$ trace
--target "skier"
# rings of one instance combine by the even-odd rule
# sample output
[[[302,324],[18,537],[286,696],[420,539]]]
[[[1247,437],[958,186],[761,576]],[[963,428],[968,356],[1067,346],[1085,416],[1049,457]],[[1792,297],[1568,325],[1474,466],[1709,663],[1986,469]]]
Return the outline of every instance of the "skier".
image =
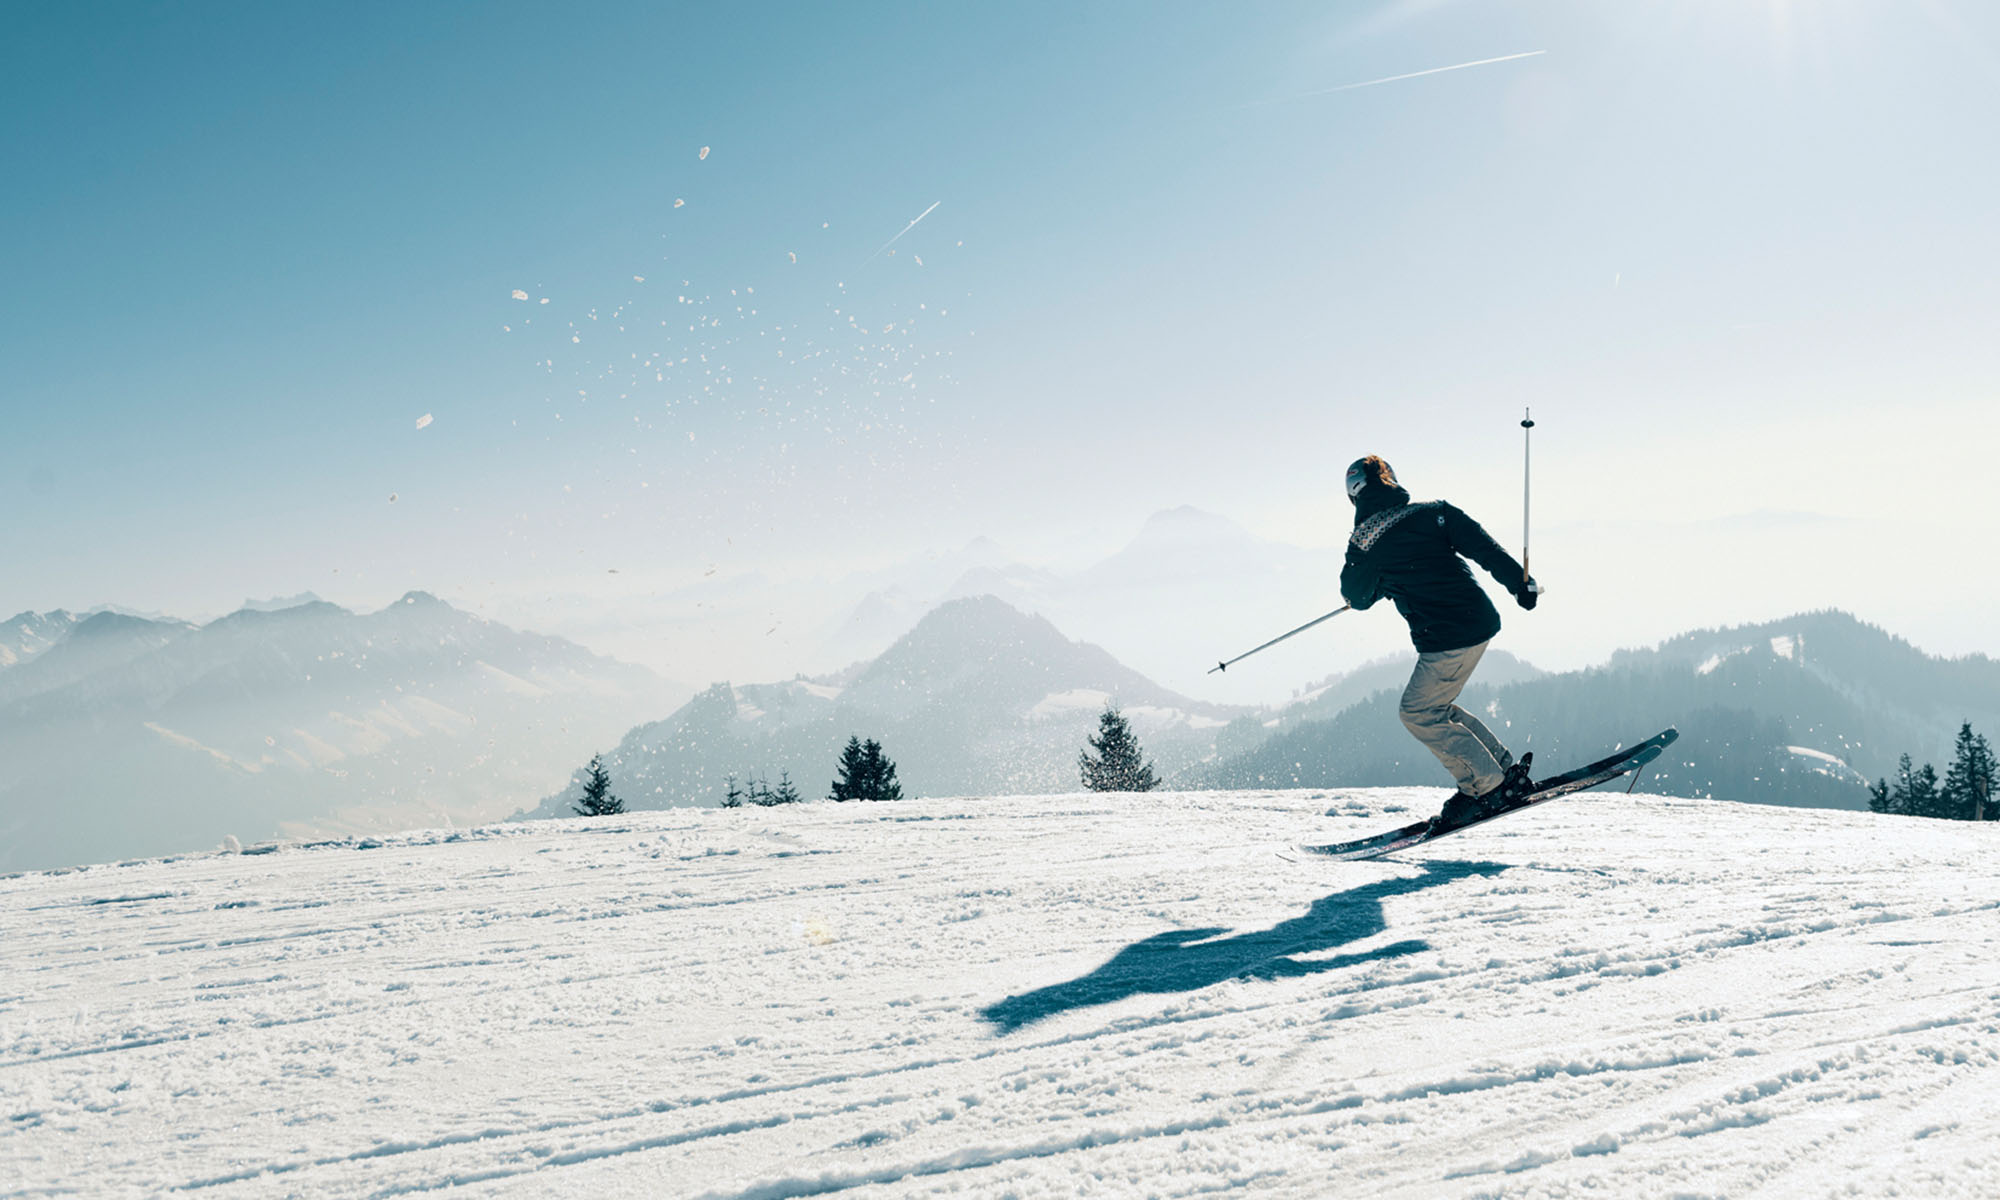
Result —
[[[1340,583],[1343,598],[1358,611],[1388,596],[1409,625],[1419,660],[1399,705],[1402,721],[1454,777],[1459,789],[1445,804],[1434,825],[1447,828],[1497,811],[1532,791],[1529,754],[1518,761],[1482,722],[1455,703],[1502,621],[1460,555],[1484,567],[1510,591],[1523,609],[1534,609],[1540,590],[1527,572],[1468,515],[1443,500],[1413,503],[1386,460],[1371,454],[1348,467],[1344,486],[1356,512]]]

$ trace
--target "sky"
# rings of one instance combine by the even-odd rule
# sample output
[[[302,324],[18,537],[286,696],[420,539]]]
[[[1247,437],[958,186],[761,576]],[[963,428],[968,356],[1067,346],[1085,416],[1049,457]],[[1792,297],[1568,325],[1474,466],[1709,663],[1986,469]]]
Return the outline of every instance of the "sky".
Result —
[[[117,605],[198,617],[301,590],[367,609],[415,588],[701,682],[818,669],[804,646],[661,613],[663,597],[710,580],[801,589],[992,539],[1027,564],[1074,569],[1118,550],[1155,511],[1193,504],[1268,539],[1337,552],[1351,519],[1338,482],[1348,460],[1381,452],[1419,495],[1451,498],[1511,546],[1522,541],[1523,409],[1534,411],[1532,561],[1549,599],[1502,637],[1538,664],[1569,668],[1694,627],[1842,607],[1940,653],[2000,652],[1987,597],[2000,580],[1989,464],[2000,380],[2000,245],[1990,121],[2000,106],[2000,15],[1984,4],[1782,0],[1487,3],[1300,4],[55,6],[14,12],[0,55],[0,481],[0,612]],[[1324,639],[1258,684],[1278,693],[1399,641],[1393,616],[1369,614],[1367,629]],[[1244,612],[1190,612],[1198,661],[1243,648]]]

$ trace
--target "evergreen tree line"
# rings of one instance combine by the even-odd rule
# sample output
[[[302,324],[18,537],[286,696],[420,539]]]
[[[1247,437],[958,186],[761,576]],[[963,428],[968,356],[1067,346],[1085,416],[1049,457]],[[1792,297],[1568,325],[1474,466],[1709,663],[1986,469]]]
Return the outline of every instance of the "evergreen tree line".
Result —
[[[828,799],[839,802],[854,800],[899,800],[903,798],[895,762],[885,754],[879,742],[851,736],[837,765],[837,776],[832,782]],[[774,787],[764,775],[749,775],[740,784],[737,774],[728,775],[720,807],[732,809],[750,805],[768,808],[804,802],[804,797],[785,770]],[[572,805],[572,811],[583,816],[617,815],[626,811],[623,801],[610,793],[610,777],[599,756],[594,756],[586,769],[581,799]]]
[[[720,806],[724,808],[739,808],[747,802],[762,807],[771,807],[802,802],[803,798],[786,772],[781,772],[780,781],[776,788],[771,787],[765,778],[751,776],[745,785],[739,786],[735,774],[727,776],[725,793]]]
[[[836,802],[894,800],[903,799],[895,762],[884,753],[879,741],[871,739],[864,743],[858,736],[851,736],[836,766],[837,773],[826,798]],[[799,803],[804,799],[789,777],[789,772],[781,772],[779,784],[773,789],[763,777],[751,776],[746,785],[739,786],[735,775],[729,775],[721,807],[736,808],[746,804],[768,807]]]
[[[1874,812],[1957,820],[2000,820],[2000,804],[1995,804],[1996,759],[1986,737],[1974,733],[1968,721],[1961,726],[1954,748],[1954,757],[1941,783],[1931,763],[1914,769],[1910,754],[1901,755],[1894,781],[1884,778],[1870,788],[1869,806]]]
[[[1158,775],[1120,709],[1109,704],[1100,716],[1097,734],[1086,739],[1087,747],[1079,756],[1078,765],[1084,786],[1091,791],[1147,792],[1159,786]],[[851,735],[841,754],[827,798],[833,801],[892,801],[904,798],[895,762],[886,755],[879,741]],[[802,803],[804,798],[785,770],[774,787],[764,776],[750,775],[742,783],[734,773],[728,775],[720,807],[731,809],[746,806],[773,807]],[[581,801],[571,807],[578,815],[599,816],[625,812],[624,802],[610,793],[610,778],[598,755],[588,765]]]

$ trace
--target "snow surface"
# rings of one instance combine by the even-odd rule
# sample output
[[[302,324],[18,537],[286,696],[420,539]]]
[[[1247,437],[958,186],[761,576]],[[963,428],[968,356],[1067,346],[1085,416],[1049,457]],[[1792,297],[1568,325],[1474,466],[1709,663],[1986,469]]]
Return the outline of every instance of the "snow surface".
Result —
[[[249,850],[0,878],[0,1194],[393,1196],[446,1190],[466,1196],[1186,1196],[1233,1189],[1272,1196],[2000,1196],[2000,826],[1604,793],[1576,797],[1374,864],[1280,859],[1290,839],[1352,837],[1433,809],[1438,789],[933,800],[727,811],[689,809]]]

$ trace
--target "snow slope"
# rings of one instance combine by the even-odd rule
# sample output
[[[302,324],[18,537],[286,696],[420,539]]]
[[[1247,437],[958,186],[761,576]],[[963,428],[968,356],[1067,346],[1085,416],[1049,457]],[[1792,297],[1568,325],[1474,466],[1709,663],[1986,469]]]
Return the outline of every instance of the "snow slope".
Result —
[[[1403,790],[1026,797],[728,811],[683,809],[160,860],[0,878],[0,1195],[384,1196],[441,1191],[473,1196],[1186,1196],[1235,1188],[1264,1196],[2000,1196],[2000,827],[1597,792],[1498,822],[1389,862],[1282,861],[1288,839],[1358,835],[1433,807],[1441,791]]]

